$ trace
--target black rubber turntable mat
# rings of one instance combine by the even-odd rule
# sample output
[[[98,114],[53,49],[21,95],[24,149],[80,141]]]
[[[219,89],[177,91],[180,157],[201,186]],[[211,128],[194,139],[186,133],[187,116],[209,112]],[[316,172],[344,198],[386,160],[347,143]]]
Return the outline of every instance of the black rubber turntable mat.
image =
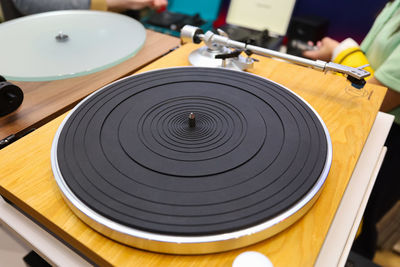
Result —
[[[159,70],[129,77],[111,84],[88,98],[74,111],[65,124],[58,139],[57,159],[61,174],[73,193],[91,209],[112,220],[129,227],[156,233],[185,236],[218,234],[247,228],[269,220],[293,206],[309,192],[321,175],[327,156],[327,137],[318,118],[308,105],[288,90],[275,83],[254,75],[225,69],[185,67]],[[191,112],[195,115],[195,127],[190,127],[188,117]]]

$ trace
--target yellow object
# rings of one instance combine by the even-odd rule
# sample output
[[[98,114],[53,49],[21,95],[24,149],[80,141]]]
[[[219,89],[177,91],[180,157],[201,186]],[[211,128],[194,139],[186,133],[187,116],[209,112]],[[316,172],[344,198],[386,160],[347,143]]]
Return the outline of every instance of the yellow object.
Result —
[[[93,10],[98,10],[107,11],[108,7],[107,9],[107,4],[105,0],[92,0],[91,3],[90,9],[91,8]]]
[[[350,47],[340,52],[332,62],[352,67],[359,67],[364,65],[369,64],[368,60],[365,55],[361,50],[359,47]],[[365,79],[367,80],[373,76],[374,72],[373,68],[369,66],[364,69],[372,74],[370,76]]]

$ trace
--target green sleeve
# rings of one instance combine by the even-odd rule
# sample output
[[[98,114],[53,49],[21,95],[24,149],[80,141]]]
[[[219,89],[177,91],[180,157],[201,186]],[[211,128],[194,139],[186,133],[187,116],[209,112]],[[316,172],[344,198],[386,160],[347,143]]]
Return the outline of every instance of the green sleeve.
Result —
[[[399,44],[396,49],[395,48],[389,56],[377,70],[375,70],[375,77],[383,84],[387,87],[388,87],[398,92],[400,92],[400,44]]]

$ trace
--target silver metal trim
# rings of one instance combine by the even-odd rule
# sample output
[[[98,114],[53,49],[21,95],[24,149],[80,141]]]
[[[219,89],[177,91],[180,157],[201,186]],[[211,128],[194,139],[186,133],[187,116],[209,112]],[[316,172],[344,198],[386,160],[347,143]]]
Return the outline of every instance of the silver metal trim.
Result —
[[[312,206],[319,196],[329,172],[332,160],[332,147],[330,135],[326,126],[317,112],[313,109],[311,105],[298,95],[287,88],[273,81],[269,80],[273,83],[282,87],[297,97],[302,101],[313,111],[323,127],[326,136],[327,146],[327,154],[325,164],[322,173],[313,187],[301,200],[289,209],[274,218],[255,226],[250,227],[246,229],[217,235],[195,236],[183,236],[164,235],[147,232],[131,228],[113,221],[95,212],[77,198],[67,185],[60,171],[57,158],[57,150],[58,142],[62,129],[69,118],[80,106],[94,95],[100,92],[111,85],[131,77],[129,76],[105,86],[88,96],[83,100],[68,114],[59,127],[53,140],[51,151],[51,164],[54,176],[64,198],[69,206],[77,216],[90,226],[101,233],[113,239],[125,244],[142,249],[157,252],[176,254],[202,254],[226,251],[250,245],[263,240],[274,235],[290,226],[304,215]],[[181,67],[165,68],[168,69],[193,68],[189,66],[187,67]],[[250,73],[247,74],[266,79],[266,78]],[[153,70],[144,73],[154,72],[159,70]],[[145,73],[133,75],[140,76]]]
[[[227,54],[233,51],[225,47],[218,47],[218,49],[214,50],[206,46],[204,46],[192,51],[189,55],[189,61],[193,66],[202,67],[218,67],[230,69],[235,70],[240,70],[249,69],[253,68],[253,61],[251,58],[247,58],[240,55],[235,59],[229,58],[224,60],[215,58],[216,55],[221,54]]]

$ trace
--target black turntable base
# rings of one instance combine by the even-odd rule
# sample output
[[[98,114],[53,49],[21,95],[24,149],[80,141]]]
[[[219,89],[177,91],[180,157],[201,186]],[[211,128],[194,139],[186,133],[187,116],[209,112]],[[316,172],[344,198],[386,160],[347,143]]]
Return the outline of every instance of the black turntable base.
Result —
[[[314,110],[303,100],[286,88],[260,77],[241,72],[215,68],[182,67],[154,71],[126,78],[111,84],[93,94],[80,103],[63,122],[54,140],[52,152],[52,167],[57,182],[72,210],[83,220],[102,233],[121,242],[137,247],[160,252],[190,254],[223,251],[251,244],[266,238],[288,226],[301,216],[312,204],[318,196],[328,173],[331,162],[331,143],[326,127]]]

